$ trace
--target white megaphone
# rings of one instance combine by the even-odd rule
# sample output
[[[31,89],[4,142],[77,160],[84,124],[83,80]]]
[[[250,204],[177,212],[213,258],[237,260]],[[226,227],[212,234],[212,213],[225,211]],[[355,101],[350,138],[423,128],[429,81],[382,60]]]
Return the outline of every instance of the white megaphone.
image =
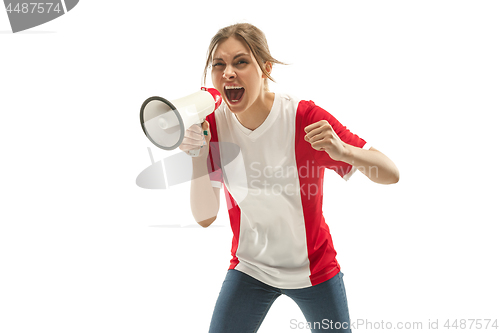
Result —
[[[158,147],[167,150],[172,150],[178,147],[182,142],[184,138],[186,130],[194,124],[202,124],[207,116],[216,110],[220,105],[222,101],[221,95],[216,89],[210,88],[201,88],[201,90],[185,97],[170,102],[164,98],[156,96],[148,98],[142,105],[140,112],[140,120],[143,131],[150,141]],[[198,156],[200,149],[195,149],[188,152],[190,156]]]

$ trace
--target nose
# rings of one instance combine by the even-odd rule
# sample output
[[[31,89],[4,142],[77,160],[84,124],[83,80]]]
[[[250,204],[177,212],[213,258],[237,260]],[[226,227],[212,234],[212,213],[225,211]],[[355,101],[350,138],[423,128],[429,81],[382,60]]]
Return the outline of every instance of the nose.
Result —
[[[236,76],[236,74],[233,67],[231,66],[226,66],[226,67],[223,74],[223,78],[226,79],[234,79]]]

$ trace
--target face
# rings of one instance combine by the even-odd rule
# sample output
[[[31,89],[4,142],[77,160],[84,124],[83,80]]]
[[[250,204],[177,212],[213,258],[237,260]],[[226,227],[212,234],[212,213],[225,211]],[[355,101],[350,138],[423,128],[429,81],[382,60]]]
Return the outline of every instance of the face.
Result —
[[[216,89],[220,92],[231,111],[235,113],[242,112],[263,103],[265,93],[264,86],[265,78],[255,58],[245,42],[235,37],[231,37],[219,43],[214,52],[212,64],[212,81]]]

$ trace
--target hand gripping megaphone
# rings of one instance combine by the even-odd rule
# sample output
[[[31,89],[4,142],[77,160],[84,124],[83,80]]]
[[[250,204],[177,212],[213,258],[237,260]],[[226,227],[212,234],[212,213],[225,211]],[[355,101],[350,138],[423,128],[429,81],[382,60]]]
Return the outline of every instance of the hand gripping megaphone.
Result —
[[[201,90],[192,94],[175,100],[171,102],[161,97],[155,96],[148,98],[142,105],[140,112],[140,120],[142,128],[145,134],[152,143],[158,147],[165,150],[172,150],[178,147],[182,143],[186,130],[193,125],[203,123],[205,118],[219,107],[222,101],[222,97],[216,89],[210,88],[201,88]],[[195,149],[188,152],[190,156],[198,156],[200,149]]]

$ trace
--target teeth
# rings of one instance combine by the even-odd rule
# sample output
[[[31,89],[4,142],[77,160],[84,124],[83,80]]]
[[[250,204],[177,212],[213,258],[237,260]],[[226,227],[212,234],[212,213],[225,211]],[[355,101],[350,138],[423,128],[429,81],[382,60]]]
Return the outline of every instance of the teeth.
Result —
[[[241,89],[244,87],[232,86],[225,86],[225,89]]]

